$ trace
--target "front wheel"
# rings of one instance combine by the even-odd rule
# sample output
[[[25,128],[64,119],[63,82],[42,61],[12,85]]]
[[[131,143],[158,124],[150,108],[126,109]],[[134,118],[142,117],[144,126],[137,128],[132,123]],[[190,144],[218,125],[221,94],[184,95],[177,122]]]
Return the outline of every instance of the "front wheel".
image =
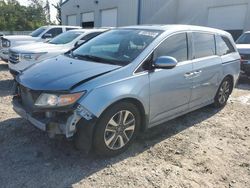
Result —
[[[231,79],[227,77],[222,81],[222,82],[219,88],[215,97],[214,102],[215,107],[219,107],[217,108],[223,107],[225,106],[227,102],[233,88],[233,84]]]
[[[141,120],[140,113],[136,106],[131,103],[122,102],[116,104],[112,106],[103,113],[100,118],[96,126],[94,137],[94,149],[97,154],[104,156],[114,156],[119,154],[125,151],[133,141],[139,129],[140,124]]]

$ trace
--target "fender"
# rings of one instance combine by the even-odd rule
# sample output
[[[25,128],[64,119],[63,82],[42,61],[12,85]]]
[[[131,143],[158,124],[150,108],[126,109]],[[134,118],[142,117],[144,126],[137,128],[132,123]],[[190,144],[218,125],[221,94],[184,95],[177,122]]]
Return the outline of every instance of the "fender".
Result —
[[[149,88],[150,90],[149,78],[148,73],[144,73],[146,74],[134,75],[130,77],[130,78],[111,83],[110,84],[101,86],[89,92],[83,99],[79,101],[80,106],[81,105],[90,112],[96,117],[99,118],[103,111],[116,102],[127,98],[132,98],[137,100],[140,101],[144,108],[146,115],[150,114],[149,113],[149,99],[150,93]]]

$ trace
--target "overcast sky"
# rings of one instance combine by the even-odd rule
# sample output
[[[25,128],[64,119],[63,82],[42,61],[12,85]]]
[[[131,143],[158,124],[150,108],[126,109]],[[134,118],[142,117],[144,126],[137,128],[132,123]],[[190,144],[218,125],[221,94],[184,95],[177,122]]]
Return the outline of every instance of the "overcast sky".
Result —
[[[55,4],[59,2],[59,0],[49,0],[50,4],[51,4],[50,8],[51,10],[51,20],[54,21],[56,20],[56,14],[57,14],[56,10],[52,5],[53,4]],[[29,2],[29,0],[17,0],[19,1],[21,5],[27,5]],[[47,0],[43,0],[44,2]]]

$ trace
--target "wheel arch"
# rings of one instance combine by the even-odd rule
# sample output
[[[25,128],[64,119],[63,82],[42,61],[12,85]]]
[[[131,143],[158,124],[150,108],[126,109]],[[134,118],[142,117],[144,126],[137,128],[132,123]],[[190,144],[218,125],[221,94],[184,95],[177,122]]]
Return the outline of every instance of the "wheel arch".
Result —
[[[129,97],[125,98],[123,98],[116,101],[115,101],[105,108],[101,114],[102,114],[107,110],[113,106],[118,103],[125,102],[127,102],[135,105],[138,109],[140,113],[141,119],[140,132],[142,132],[146,130],[147,128],[148,117],[147,117],[145,109],[143,103],[139,100],[135,98]]]

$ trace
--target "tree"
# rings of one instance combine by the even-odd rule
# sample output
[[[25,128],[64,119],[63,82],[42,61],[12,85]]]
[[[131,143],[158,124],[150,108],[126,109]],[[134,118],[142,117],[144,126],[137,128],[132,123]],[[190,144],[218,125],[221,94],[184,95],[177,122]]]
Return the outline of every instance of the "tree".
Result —
[[[46,15],[46,13],[44,9],[43,2],[42,0],[30,0],[31,4],[28,6],[23,6],[16,0],[0,0],[0,31],[2,30],[11,31],[18,30],[16,31],[27,30],[33,30],[43,25],[47,24]]]
[[[60,1],[56,4],[52,4],[52,6],[56,8],[57,12],[57,14],[56,18],[59,24],[61,25],[62,24],[61,15],[61,5],[63,2],[63,0],[58,0]]]
[[[45,13],[46,17],[46,20],[49,25],[51,23],[50,10],[50,5],[48,0],[46,0],[46,4],[44,8]]]

